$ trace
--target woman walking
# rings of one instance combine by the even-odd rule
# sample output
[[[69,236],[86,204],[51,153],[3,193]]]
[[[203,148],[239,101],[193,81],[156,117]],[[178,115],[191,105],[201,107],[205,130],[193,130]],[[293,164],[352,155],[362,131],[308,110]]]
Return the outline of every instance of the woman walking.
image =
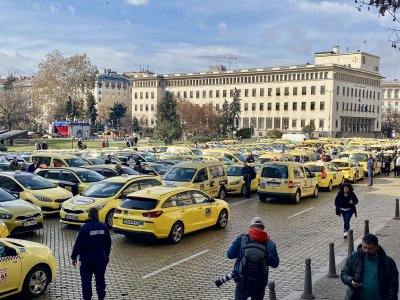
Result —
[[[338,216],[342,215],[344,224],[344,238],[347,238],[350,227],[350,221],[354,213],[357,218],[357,213],[356,206],[358,203],[358,199],[354,192],[353,193],[353,189],[352,184],[346,183],[341,185],[340,190],[337,195],[335,200],[336,212]]]

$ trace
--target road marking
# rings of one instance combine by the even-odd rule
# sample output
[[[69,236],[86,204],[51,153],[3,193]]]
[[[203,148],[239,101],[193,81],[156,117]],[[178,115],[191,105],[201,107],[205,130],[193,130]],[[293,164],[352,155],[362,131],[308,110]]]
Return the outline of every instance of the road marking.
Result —
[[[292,218],[306,212],[311,210],[315,208],[314,207],[310,207],[310,208],[300,212],[288,217],[288,219]]]
[[[210,250],[208,249],[207,249],[188,257],[174,263],[164,267],[156,271],[155,271],[143,276],[142,279],[146,279],[171,268],[182,263],[194,258],[208,252]]]
[[[255,200],[251,198],[249,199],[247,199],[236,202],[232,204],[230,204],[231,207],[234,206],[249,202]]]

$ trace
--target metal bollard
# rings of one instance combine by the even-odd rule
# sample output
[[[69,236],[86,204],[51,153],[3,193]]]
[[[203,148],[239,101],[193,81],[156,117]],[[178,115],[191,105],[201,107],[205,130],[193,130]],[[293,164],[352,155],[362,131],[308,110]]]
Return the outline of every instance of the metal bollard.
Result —
[[[364,235],[368,234],[369,232],[369,220],[365,220]]]
[[[305,272],[304,289],[303,293],[301,296],[302,299],[313,299],[315,298],[313,294],[312,293],[312,283],[311,264],[311,260],[310,258],[306,258],[305,261]]]
[[[348,233],[348,257],[352,255],[351,254],[354,252],[354,242],[353,231],[351,228]]]
[[[272,281],[268,283],[269,293],[269,300],[277,300],[276,296],[275,287],[275,283],[276,282]]]
[[[396,201],[395,214],[395,215],[394,219],[396,220],[400,220],[399,205],[399,200],[397,197]]]
[[[335,254],[334,249],[334,243],[330,243],[329,246],[329,271],[327,277],[332,278],[337,278],[338,276],[336,272]]]

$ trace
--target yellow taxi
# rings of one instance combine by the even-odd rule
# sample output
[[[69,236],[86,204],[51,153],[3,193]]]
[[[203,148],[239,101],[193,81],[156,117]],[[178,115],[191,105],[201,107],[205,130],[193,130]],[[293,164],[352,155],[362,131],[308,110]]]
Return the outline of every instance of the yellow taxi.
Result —
[[[18,199],[13,195],[0,188],[0,219],[5,225],[9,234],[17,234],[37,230],[43,228],[43,216],[40,207],[32,204],[26,201]]]
[[[230,217],[230,209],[228,205],[225,201],[213,198],[201,191],[194,189],[183,187],[153,187],[148,189],[136,192],[129,195],[114,212],[113,221],[113,228],[114,232],[126,235],[145,235],[158,238],[167,238],[170,243],[178,243],[184,234],[205,228],[213,226],[220,228],[225,228]]]
[[[72,154],[60,153],[55,153],[47,152],[45,153],[35,153],[31,154],[30,158],[30,162],[31,164],[33,160],[35,160],[39,163],[45,163],[46,166],[51,168],[58,167],[78,167],[88,165],[90,164],[88,162],[83,160],[77,156]]]
[[[99,165],[93,165],[81,167],[83,168],[92,170],[98,173],[106,178],[115,177],[113,176],[118,176],[117,170],[116,169],[116,165],[112,164],[103,164]],[[123,174],[132,175],[139,175],[139,173],[131,168],[123,165],[121,165],[122,170]]]
[[[339,186],[344,183],[345,179],[344,174],[334,163],[328,162],[316,161],[318,162],[314,162],[306,163],[306,165],[316,176],[318,183],[319,187],[324,188],[331,192],[334,186]]]
[[[228,179],[226,175],[226,171],[224,165],[218,161],[208,161],[204,162],[185,162],[179,163],[172,167],[162,178],[165,186],[181,186],[198,189],[203,191],[212,197],[216,197],[220,199],[225,199],[226,195],[226,186]]]
[[[20,199],[25,200],[41,208],[43,214],[47,214],[58,213],[63,202],[72,197],[72,193],[60,187],[58,187],[49,181],[39,176],[33,174],[17,171],[13,172],[4,172],[0,173],[0,187],[15,195]]]
[[[96,182],[103,180],[105,178],[97,172],[92,170],[83,168],[70,167],[68,168],[40,169],[35,170],[35,174],[36,174],[65,189],[69,191],[74,195],[81,193]]]
[[[4,238],[8,236],[9,234],[9,232],[7,227],[5,223],[6,222],[0,221],[0,238]]]
[[[161,180],[156,176],[138,175],[121,175],[123,176],[112,177],[99,182],[90,187],[82,193],[64,202],[60,212],[60,222],[67,224],[72,224],[79,225],[85,223],[88,219],[88,210],[92,207],[96,207],[99,211],[99,220],[111,228],[113,219],[112,218],[115,208],[120,205],[123,199],[126,195],[139,190],[154,186],[157,186],[162,184]]]
[[[247,158],[245,155],[238,151],[234,151],[230,150],[215,148],[211,148],[209,149],[204,149],[203,151],[203,155],[208,156],[213,156],[218,158],[223,157],[228,159],[232,161],[233,162],[242,162],[246,160]]]
[[[298,162],[305,162],[316,161],[317,159],[316,154],[312,151],[304,151],[290,150],[289,152],[292,156],[293,157],[293,161]]]
[[[314,173],[306,166],[304,164],[296,162],[279,162],[274,161],[265,163],[261,172],[258,193],[260,201],[265,201],[269,198],[280,198],[291,199],[295,204],[299,203],[302,197],[311,196],[317,198],[319,194],[319,185]]]
[[[227,192],[229,194],[240,194],[245,197],[247,191],[246,190],[247,188],[243,179],[242,170],[243,172],[243,164],[233,164],[226,167],[226,172],[228,177]],[[254,167],[254,169],[256,174],[256,178],[252,180],[250,187],[251,191],[257,191],[260,178],[260,172],[262,168],[262,164],[251,164],[248,166]]]
[[[49,283],[55,280],[56,274],[56,261],[52,252],[47,246],[37,243],[23,240],[7,238],[0,238],[0,298],[4,298],[12,295],[19,294],[17,299],[27,299],[39,297],[46,291]]]
[[[258,157],[256,161],[259,163],[263,163],[271,161],[292,161],[293,159],[293,158],[292,154],[286,153],[279,153],[271,152],[267,152]]]
[[[373,153],[372,152],[364,151],[350,151],[349,154],[348,158],[351,160],[354,160],[360,163],[360,164],[363,168],[365,176],[368,172],[367,165],[367,160],[368,162],[369,155],[373,155]],[[378,161],[376,157],[374,157],[374,162],[375,160],[374,167],[374,174],[381,174],[381,165]]]
[[[343,172],[345,180],[350,181],[354,183],[358,180],[364,178],[364,174],[363,167],[357,161],[344,158],[340,159],[336,159],[331,161],[337,168]]]

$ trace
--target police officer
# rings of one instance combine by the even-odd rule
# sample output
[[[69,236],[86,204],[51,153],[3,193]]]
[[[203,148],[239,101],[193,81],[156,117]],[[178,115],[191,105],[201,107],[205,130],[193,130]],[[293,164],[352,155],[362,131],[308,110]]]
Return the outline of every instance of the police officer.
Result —
[[[87,223],[81,226],[73,250],[71,257],[73,266],[76,266],[78,255],[80,260],[80,271],[82,286],[83,300],[90,300],[92,297],[92,289],[91,285],[93,273],[95,275],[97,295],[99,300],[103,300],[105,297],[105,275],[106,267],[109,261],[109,257],[111,248],[111,240],[107,226],[103,223],[99,222],[98,212],[97,208],[90,208],[88,214],[89,219]]]

